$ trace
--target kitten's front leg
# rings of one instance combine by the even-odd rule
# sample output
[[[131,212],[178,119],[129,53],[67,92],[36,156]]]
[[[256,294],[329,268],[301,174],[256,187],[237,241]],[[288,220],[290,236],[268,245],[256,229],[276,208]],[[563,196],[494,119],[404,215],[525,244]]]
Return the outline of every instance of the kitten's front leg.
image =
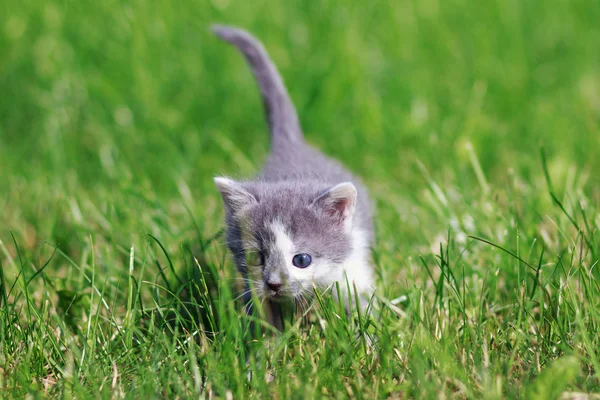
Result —
[[[254,310],[253,299],[253,295],[250,286],[247,281],[244,285],[244,294],[242,298],[244,305],[244,309],[246,316],[251,317],[253,316]],[[254,319],[250,317],[249,329],[250,335],[254,335],[255,330],[255,326]]]
[[[280,331],[283,331],[283,325],[281,309],[281,305],[278,303],[269,300],[265,302],[265,314],[267,319],[270,324]]]
[[[277,303],[267,300],[264,304],[264,308],[265,316],[268,322],[273,326],[280,331],[284,330],[283,329],[282,318],[281,305]],[[247,316],[254,316],[254,307],[253,303],[252,294],[248,285],[245,288],[245,293],[243,297],[245,308],[245,312]],[[249,326],[250,331],[254,335],[255,327],[255,323],[252,317]]]

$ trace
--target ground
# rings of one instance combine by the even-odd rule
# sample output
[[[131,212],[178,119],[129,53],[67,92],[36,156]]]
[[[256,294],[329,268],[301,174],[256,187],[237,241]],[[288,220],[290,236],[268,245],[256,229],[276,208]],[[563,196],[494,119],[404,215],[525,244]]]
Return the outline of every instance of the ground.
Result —
[[[264,398],[360,397],[365,398],[560,398],[600,392],[600,237],[600,157],[600,3],[596,1],[357,1],[188,1],[79,2],[7,0],[0,8],[0,341],[0,397],[48,396],[70,398]],[[248,176],[258,169],[269,147],[257,86],[238,52],[211,36],[207,27],[216,21],[245,27],[261,37],[280,69],[298,109],[307,140],[363,177],[377,204],[377,240],[373,252],[379,287],[370,317],[354,312],[351,318],[324,292],[306,315],[288,316],[286,333],[267,332],[252,341],[238,301],[238,278],[222,241],[223,209],[212,179],[213,175]]]

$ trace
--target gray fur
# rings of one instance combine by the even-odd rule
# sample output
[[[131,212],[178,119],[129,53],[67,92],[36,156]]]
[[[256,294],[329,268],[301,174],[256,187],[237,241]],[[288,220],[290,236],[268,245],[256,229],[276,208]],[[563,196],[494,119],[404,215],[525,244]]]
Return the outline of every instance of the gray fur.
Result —
[[[302,142],[302,134],[295,108],[290,100],[282,79],[275,66],[261,43],[247,32],[236,28],[218,25],[212,27],[214,33],[224,40],[234,44],[243,54],[250,65],[260,88],[274,145],[278,144],[280,139],[284,142]]]
[[[272,227],[276,224],[280,224],[293,243],[295,251],[311,254],[332,277],[340,275],[335,271],[357,254],[355,236],[360,232],[364,233],[364,239],[357,245],[369,248],[373,239],[373,231],[371,207],[367,192],[363,184],[339,163],[309,146],[304,140],[296,112],[280,75],[261,43],[247,32],[236,28],[217,26],[212,29],[220,38],[233,44],[242,52],[253,71],[260,89],[271,133],[271,151],[264,167],[256,179],[236,182],[222,178],[214,179],[224,199],[227,229],[226,239],[239,271],[254,281],[284,284],[277,296],[265,286],[258,284],[257,291],[275,301],[284,298],[294,298],[310,290],[305,283],[293,278],[284,266],[290,264],[289,255],[282,254],[281,248],[276,246],[277,239]],[[264,254],[264,266],[247,265],[248,254],[257,249]],[[365,277],[371,273],[367,255],[364,264],[359,263],[359,268],[366,268]],[[326,280],[315,283],[326,286],[334,282]],[[353,183],[336,186],[344,181]]]

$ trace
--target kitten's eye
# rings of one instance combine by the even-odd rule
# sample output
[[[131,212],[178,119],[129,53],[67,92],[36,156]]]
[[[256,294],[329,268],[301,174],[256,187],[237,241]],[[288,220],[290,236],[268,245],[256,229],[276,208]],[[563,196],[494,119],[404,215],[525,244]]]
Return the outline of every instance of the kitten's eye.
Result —
[[[301,253],[294,256],[292,261],[294,266],[298,267],[299,268],[304,268],[308,267],[311,263],[312,262],[312,258],[309,254],[303,253]]]
[[[262,266],[264,263],[264,257],[262,253],[262,252],[253,250],[255,251],[247,251],[246,254],[246,263],[247,265],[256,266]]]

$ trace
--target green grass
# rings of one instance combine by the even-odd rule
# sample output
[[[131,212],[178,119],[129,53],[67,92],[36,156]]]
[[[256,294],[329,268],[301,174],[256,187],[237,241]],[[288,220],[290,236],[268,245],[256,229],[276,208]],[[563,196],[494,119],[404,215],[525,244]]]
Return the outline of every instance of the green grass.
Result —
[[[600,177],[600,3],[592,0],[556,1],[336,1],[236,2],[228,0],[167,2],[7,1],[0,8],[0,397],[123,398],[313,398],[317,397],[412,398],[553,398],[600,391]],[[223,173],[246,176],[256,171],[267,154],[268,140],[257,89],[246,64],[235,50],[211,36],[207,26],[215,21],[244,26],[262,38],[282,72],[299,112],[309,142],[348,165],[365,179],[377,203],[377,241],[374,250],[379,289],[371,317],[354,313],[351,319],[325,294],[307,316],[289,316],[287,332],[248,340],[248,320],[241,311],[237,276],[221,239],[223,210],[211,177]],[[373,347],[367,346],[367,337],[377,338]]]

